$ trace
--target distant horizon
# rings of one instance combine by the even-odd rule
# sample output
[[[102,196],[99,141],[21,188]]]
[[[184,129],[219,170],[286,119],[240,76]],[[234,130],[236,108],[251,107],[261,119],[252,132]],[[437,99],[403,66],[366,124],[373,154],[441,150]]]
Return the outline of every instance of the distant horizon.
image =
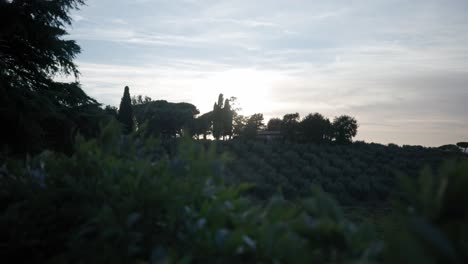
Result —
[[[434,147],[468,140],[468,116],[465,111],[468,97],[468,18],[465,14],[468,5],[466,1],[437,2],[433,1],[356,1],[351,5],[336,1],[319,2],[299,1],[211,1],[185,1],[140,0],[129,3],[125,1],[91,0],[81,10],[73,12],[74,21],[67,38],[76,40],[83,50],[76,60],[81,72],[80,81],[84,90],[101,103],[118,106],[124,86],[129,86],[131,95],[146,95],[156,100],[192,103],[203,113],[211,110],[219,93],[237,97],[244,114],[263,113],[266,121],[270,118],[297,112],[303,117],[307,114],[318,112],[329,118],[344,114],[354,116],[360,125],[356,139],[382,144],[415,145]]]

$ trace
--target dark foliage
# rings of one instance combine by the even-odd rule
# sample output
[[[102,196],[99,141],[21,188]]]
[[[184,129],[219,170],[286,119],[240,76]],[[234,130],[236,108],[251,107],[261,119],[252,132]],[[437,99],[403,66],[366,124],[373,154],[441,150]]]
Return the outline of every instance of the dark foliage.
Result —
[[[129,88],[127,85],[124,89],[124,93],[122,98],[121,101],[118,113],[117,118],[121,123],[123,128],[123,132],[126,134],[133,132],[134,128],[134,117],[132,104],[130,95]]]
[[[172,155],[167,155],[158,141],[134,135],[122,137],[116,125],[110,125],[97,139],[88,141],[79,140],[74,155],[68,156],[48,151],[26,161],[6,161],[0,172],[0,256],[18,263],[273,263],[466,263],[468,234],[466,225],[468,212],[463,204],[468,203],[468,162],[446,164],[435,177],[427,169],[416,182],[408,177],[399,204],[383,230],[379,237],[368,223],[354,224],[348,220],[332,198],[317,189],[308,193],[308,198],[289,201],[277,195],[260,202],[243,197],[242,193],[252,187],[248,184],[226,185],[223,180],[226,171],[223,165],[228,156],[219,154],[213,149],[185,140]],[[249,167],[241,168],[238,175],[255,174],[260,170],[267,171],[263,180],[287,186],[284,181],[286,177],[266,167],[264,158],[250,155]],[[293,175],[299,172],[292,164],[300,164],[298,152],[288,151],[276,162],[290,165],[281,169]],[[260,146],[246,142],[251,152],[269,154],[276,146]],[[338,177],[332,168],[327,168],[329,176],[322,179]],[[406,150],[409,164],[415,160],[408,158],[418,149]],[[351,146],[332,146],[343,153]],[[314,173],[314,166],[309,166],[307,172]],[[363,153],[370,150],[361,145]],[[239,143],[231,148],[243,148]],[[348,178],[360,178],[359,173]]]
[[[448,145],[443,145],[438,147],[438,149],[445,151],[452,152],[460,152],[460,148],[457,145],[453,144],[446,144]]]
[[[282,120],[278,118],[273,118],[269,120],[267,124],[267,130],[272,131],[281,131],[282,124]]]
[[[240,135],[242,138],[249,139],[255,139],[257,135],[257,131],[262,129],[265,127],[264,122],[263,114],[258,113],[250,116],[247,121],[243,130]]]
[[[358,125],[356,119],[352,117],[345,115],[341,115],[343,116],[336,117],[333,122],[333,130],[335,141],[339,144],[345,144],[350,143],[352,142],[352,138],[357,134]]]
[[[159,144],[152,140],[147,141],[131,137],[120,138],[115,126],[107,128],[97,140],[79,142],[76,153],[70,157],[48,152],[26,162],[10,162],[4,166],[0,180],[1,191],[0,218],[0,254],[5,258],[20,263],[250,263],[266,262],[299,263],[305,262],[324,263],[375,259],[381,250],[380,243],[367,226],[356,226],[345,219],[340,209],[331,198],[317,190],[312,197],[297,203],[291,203],[279,197],[272,198],[266,205],[256,205],[240,195],[250,186],[244,184],[230,187],[223,184],[223,156],[217,155],[214,149],[210,150],[185,142],[173,157],[159,156]]]
[[[444,163],[435,173],[429,169],[425,169],[418,178],[403,177],[401,180],[405,199],[398,201],[395,207],[395,214],[387,219],[384,237],[388,245],[385,249],[384,256],[387,263],[468,263],[468,207],[463,205],[468,204],[468,161],[456,162],[452,161]]]
[[[212,116],[213,112],[209,112],[197,117],[194,121],[194,127],[193,129],[194,135],[198,138],[201,134],[206,141],[207,137],[211,132],[213,120]]]
[[[218,102],[214,104],[213,110],[212,112],[213,122],[213,126],[212,133],[213,131],[213,136],[216,140],[220,139],[223,133],[223,125],[224,127],[223,120],[223,111],[222,113],[223,105],[223,94],[220,94],[218,98]]]
[[[220,94],[218,98],[218,102],[214,104],[213,111],[211,112],[212,122],[212,133],[214,138],[218,140],[218,139],[222,138],[224,139],[232,137],[234,131],[233,124],[233,120],[236,115],[235,109],[231,109],[231,102],[236,100],[235,96],[224,100],[223,94]]]
[[[1,150],[10,155],[0,155],[0,255],[4,261],[15,263],[382,263],[468,263],[468,161],[458,148],[468,149],[468,142],[463,142],[438,148],[352,143],[359,127],[355,118],[345,115],[336,117],[332,123],[319,113],[307,115],[301,122],[298,113],[270,120],[267,129],[282,132],[287,141],[266,144],[255,141],[258,131],[265,128],[262,113],[246,117],[237,115],[234,98],[224,100],[222,93],[212,111],[195,118],[200,113],[193,104],[153,101],[148,97],[137,96],[132,99],[126,86],[119,110],[109,106],[103,109],[82,91],[78,83],[61,83],[53,80],[57,74],[79,76],[73,59],[80,50],[73,40],[62,40],[70,21],[69,12],[84,3],[80,0],[0,0],[0,121],[2,125]],[[355,208],[388,208],[392,198],[395,203],[391,215],[386,214],[386,223],[378,225],[379,235],[366,221],[355,224],[347,219],[330,194],[347,206]],[[222,141],[192,141],[193,135],[206,137],[211,131],[216,139],[238,136],[240,140]],[[396,175],[416,175],[426,165],[419,178],[400,177],[401,190]],[[40,153],[17,160],[12,154]],[[453,161],[439,166],[445,158]],[[103,121],[109,125],[101,129]]]
[[[329,120],[319,113],[310,114],[303,118],[300,124],[300,130],[302,138],[307,142],[319,143],[330,142],[332,138],[332,126]]]
[[[299,113],[294,113],[292,114],[288,114],[284,115],[282,125],[282,129],[281,131],[285,138],[290,141],[294,141],[297,137],[299,125],[300,116]]]
[[[233,118],[234,114],[232,109],[231,108],[231,107],[229,99],[226,99],[224,103],[224,106],[222,110],[223,132],[223,137],[228,137],[229,139],[232,137],[233,129]]]
[[[356,143],[344,145],[323,145],[296,143],[271,142],[267,144],[256,141],[248,142],[236,140],[224,143],[220,149],[232,154],[235,161],[227,164],[227,173],[232,183],[248,182],[256,185],[251,191],[252,196],[262,199],[271,196],[280,188],[288,199],[294,199],[308,195],[313,186],[318,186],[330,193],[342,203],[348,205],[358,205],[376,207],[385,207],[390,197],[399,195],[396,186],[396,177],[398,173],[410,175],[416,175],[424,165],[429,164],[434,168],[444,160],[461,156],[459,152],[448,152],[434,148],[423,148],[415,146],[406,146],[402,147],[394,146],[389,147],[377,144]]]
[[[79,46],[72,40],[63,40],[63,36],[67,34],[64,27],[70,24],[69,10],[78,8],[84,1],[78,0],[48,1],[9,1],[1,0],[0,5],[0,121],[3,127],[0,142],[2,149],[13,154],[35,153],[45,148],[50,148],[67,152],[71,151],[74,136],[83,126],[86,122],[90,122],[89,126],[94,128],[100,117],[93,115],[100,110],[97,103],[83,92],[77,82],[67,83],[57,82],[52,78],[58,74],[78,76],[78,71],[72,60],[80,50]],[[93,130],[88,128],[83,133]]]
[[[463,152],[467,152],[466,151],[468,148],[468,142],[458,142],[456,145],[464,150],[463,151]]]
[[[159,100],[140,104],[133,106],[135,117],[140,127],[146,124],[146,128],[145,133],[154,136],[173,137],[181,136],[183,129],[193,130],[194,122],[194,118],[199,112],[197,108],[193,105],[188,103],[171,103],[163,100]]]

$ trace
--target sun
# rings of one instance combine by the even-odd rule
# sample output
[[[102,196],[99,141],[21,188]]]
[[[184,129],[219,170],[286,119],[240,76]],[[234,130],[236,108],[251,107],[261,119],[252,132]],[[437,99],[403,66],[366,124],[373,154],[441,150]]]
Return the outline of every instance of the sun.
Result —
[[[210,109],[201,108],[200,110],[206,110],[210,111],[219,94],[222,93],[225,98],[236,97],[238,106],[241,108],[240,114],[245,115],[250,115],[256,113],[261,113],[270,112],[273,108],[273,104],[271,96],[273,84],[277,78],[276,73],[249,68],[247,69],[236,69],[213,73],[199,82],[198,85],[203,92],[197,94],[195,99],[198,105],[208,105]]]

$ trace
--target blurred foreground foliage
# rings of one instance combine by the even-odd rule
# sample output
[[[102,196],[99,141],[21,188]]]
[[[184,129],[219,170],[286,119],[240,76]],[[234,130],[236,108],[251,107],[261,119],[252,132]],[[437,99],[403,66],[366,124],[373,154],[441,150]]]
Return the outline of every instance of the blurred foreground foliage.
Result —
[[[182,141],[173,155],[167,155],[162,143],[155,139],[144,139],[139,135],[122,136],[115,124],[106,127],[96,140],[77,139],[76,152],[70,156],[47,151],[25,161],[5,160],[0,173],[0,255],[17,263],[280,263],[402,263],[467,263],[467,217],[468,163],[447,164],[439,175],[423,174],[418,185],[407,179],[408,197],[401,202],[383,236],[376,234],[368,223],[355,224],[347,220],[333,198],[317,188],[312,191],[310,197],[290,202],[278,194],[263,202],[255,202],[242,195],[253,186],[247,184],[229,185],[224,183],[225,162],[231,157],[218,154],[213,146],[207,148],[188,139]]]
[[[468,263],[468,161],[449,161],[442,165],[436,174],[426,168],[416,180],[408,177],[402,177],[402,185],[405,195],[403,201],[398,201],[395,206],[397,212],[387,219],[385,236],[388,246],[385,255],[388,263]]]

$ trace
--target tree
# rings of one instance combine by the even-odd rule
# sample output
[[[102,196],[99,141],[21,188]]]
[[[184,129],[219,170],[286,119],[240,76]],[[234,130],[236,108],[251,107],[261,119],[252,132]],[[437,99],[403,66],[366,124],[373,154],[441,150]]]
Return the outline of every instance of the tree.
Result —
[[[198,117],[194,120],[194,134],[198,139],[199,135],[203,135],[203,139],[207,140],[207,135],[211,133],[212,121],[212,113],[211,111],[209,112],[204,114]]]
[[[319,113],[310,114],[305,117],[300,124],[300,130],[302,134],[303,139],[308,142],[318,143],[322,143],[328,141],[331,124],[329,120]]]
[[[461,148],[462,148],[464,153],[465,153],[468,147],[468,142],[458,142],[456,145]]]
[[[218,102],[214,104],[213,111],[213,136],[217,141],[223,134],[223,115],[222,111],[223,107],[223,94],[219,94],[218,101]]]
[[[446,144],[448,145],[443,145],[438,147],[438,149],[443,150],[441,151],[454,152],[459,152],[461,151],[459,146],[452,144]]]
[[[281,131],[282,124],[282,120],[279,118],[273,118],[269,120],[267,124],[267,130],[272,131]]]
[[[146,133],[156,136],[162,136],[171,138],[179,136],[182,136],[183,129],[194,129],[195,116],[199,114],[198,110],[194,105],[187,103],[173,103],[162,100],[158,100],[134,106],[133,108],[136,120],[138,124],[142,124],[146,123]],[[191,132],[195,134],[195,131]]]
[[[343,116],[335,117],[335,118],[332,125],[333,129],[333,133],[336,143],[341,144],[345,144],[350,143],[352,142],[352,138],[356,136],[358,127],[357,121],[355,118],[345,115],[341,115]]]
[[[264,122],[263,114],[257,113],[258,114],[254,114],[248,118],[245,128],[243,132],[243,136],[248,139],[254,139],[257,135],[257,131],[264,128],[265,127]]]
[[[138,96],[133,96],[131,100],[132,105],[137,105],[147,103],[152,101],[151,97],[145,96],[144,97],[141,95],[136,95]]]
[[[218,102],[214,104],[212,113],[213,133],[213,137],[218,140],[223,136],[223,140],[227,135],[230,139],[233,133],[233,120],[236,114],[236,110],[231,108],[231,102],[235,104],[236,98],[232,97],[229,99],[224,100],[223,94],[219,94]]]
[[[287,140],[295,140],[297,136],[299,125],[299,121],[300,117],[299,113],[291,113],[293,114],[288,114],[284,115],[282,125],[282,133]]]
[[[123,127],[123,132],[126,134],[133,132],[134,126],[134,120],[132,104],[128,86],[127,85],[124,89],[124,93],[122,98],[121,101],[117,118],[121,123]]]
[[[233,118],[234,114],[232,109],[231,108],[229,99],[226,99],[224,103],[224,107],[222,111],[223,132],[221,135],[229,137],[229,140],[232,136],[233,130]]]
[[[110,105],[106,105],[104,109],[104,111],[107,115],[112,116],[116,118],[117,118],[118,114],[118,109],[115,107]]]
[[[236,136],[242,136],[248,119],[245,116],[236,114],[233,118],[233,135]]]
[[[80,47],[72,40],[64,40],[63,36],[67,34],[65,27],[71,25],[70,11],[78,8],[83,4],[82,0],[42,1],[22,1],[16,0],[10,1],[0,0],[0,121],[5,128],[0,140],[0,145],[16,154],[36,152],[48,148],[68,152],[72,150],[74,135],[90,122],[90,126],[94,126],[97,121],[96,113],[100,113],[99,104],[93,99],[86,95],[76,80],[79,74],[78,70],[73,60],[80,51]],[[55,81],[54,77],[59,74],[75,76],[75,82],[65,83]]]

